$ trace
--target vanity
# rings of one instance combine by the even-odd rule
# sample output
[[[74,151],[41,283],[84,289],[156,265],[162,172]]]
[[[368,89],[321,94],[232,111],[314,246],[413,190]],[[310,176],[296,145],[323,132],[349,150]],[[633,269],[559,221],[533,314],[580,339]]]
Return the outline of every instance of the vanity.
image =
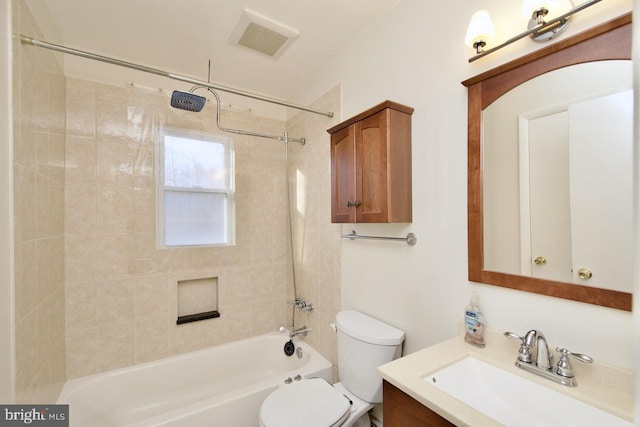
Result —
[[[469,358],[497,369],[502,374],[514,382],[507,382],[503,389],[499,391],[500,385],[490,385],[498,394],[515,395],[520,391],[527,397],[520,402],[531,410],[523,411],[521,421],[523,426],[544,425],[544,413],[542,424],[528,424],[525,416],[536,412],[539,403],[541,409],[552,404],[544,404],[542,399],[549,398],[552,402],[566,399],[571,404],[578,404],[577,415],[582,412],[578,405],[584,405],[596,415],[589,414],[589,420],[601,415],[606,420],[606,424],[596,423],[592,426],[633,426],[633,374],[629,371],[597,362],[585,365],[574,361],[573,365],[578,387],[567,387],[529,373],[515,366],[519,348],[518,343],[504,336],[502,332],[488,329],[485,335],[486,347],[481,349],[465,343],[462,335],[395,360],[378,368],[379,375],[385,380],[383,401],[384,425],[388,427],[450,426],[493,427],[506,425],[493,418],[501,416],[513,408],[502,410],[493,405],[498,414],[490,416],[462,401],[466,398],[456,397],[433,383],[446,368]],[[465,381],[473,379],[463,377],[456,380],[459,387],[466,387]],[[519,390],[522,385],[538,387],[537,391]],[[568,404],[561,402],[561,408],[553,411],[558,412],[569,411]],[[571,425],[571,423],[556,424],[550,421],[546,425]],[[482,394],[482,399],[490,399],[490,393]],[[574,425],[589,426],[581,420]],[[558,346],[563,343],[551,343]]]

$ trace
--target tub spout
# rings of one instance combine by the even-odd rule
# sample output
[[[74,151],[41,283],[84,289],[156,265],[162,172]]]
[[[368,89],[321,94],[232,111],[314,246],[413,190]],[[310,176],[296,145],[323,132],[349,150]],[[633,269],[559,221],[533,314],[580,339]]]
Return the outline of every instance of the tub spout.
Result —
[[[290,333],[290,337],[293,338],[293,337],[302,335],[305,336],[311,331],[311,328],[308,328],[305,326],[302,327],[295,330]]]

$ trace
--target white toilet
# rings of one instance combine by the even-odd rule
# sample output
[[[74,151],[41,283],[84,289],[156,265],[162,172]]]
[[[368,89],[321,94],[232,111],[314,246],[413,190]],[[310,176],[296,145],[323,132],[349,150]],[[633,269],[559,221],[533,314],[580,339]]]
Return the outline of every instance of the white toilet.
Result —
[[[377,373],[377,367],[400,357],[404,332],[357,311],[341,311],[336,317],[338,365],[341,382],[333,386],[321,378],[307,379],[283,386],[269,395],[262,404],[260,410],[260,426],[265,427],[335,427],[370,426],[368,411],[376,404],[382,402],[382,380]]]

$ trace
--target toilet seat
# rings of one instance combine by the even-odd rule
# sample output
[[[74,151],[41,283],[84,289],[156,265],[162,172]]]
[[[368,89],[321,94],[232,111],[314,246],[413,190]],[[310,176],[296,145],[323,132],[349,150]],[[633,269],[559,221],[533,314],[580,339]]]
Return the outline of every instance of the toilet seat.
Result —
[[[266,427],[285,427],[294,426],[317,427],[332,427],[341,425],[350,415],[351,403],[349,399],[322,378],[313,378],[292,383],[284,386],[270,394],[263,403],[260,409],[260,422]]]

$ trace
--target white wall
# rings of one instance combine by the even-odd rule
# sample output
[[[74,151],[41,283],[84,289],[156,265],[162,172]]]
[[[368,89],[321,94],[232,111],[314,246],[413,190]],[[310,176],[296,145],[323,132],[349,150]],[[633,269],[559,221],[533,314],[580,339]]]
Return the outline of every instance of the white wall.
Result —
[[[635,220],[634,241],[634,253],[635,259],[638,259],[640,252],[640,43],[636,42],[633,45],[634,71],[634,104],[635,110],[634,143],[634,165],[636,165],[634,172],[634,216]],[[640,372],[640,352],[640,302],[638,297],[640,294],[640,263],[635,262],[634,275],[634,337],[636,361],[635,367],[636,372]],[[634,34],[640,34],[640,0],[634,0],[633,27]],[[636,374],[635,401],[635,419],[640,421],[640,375]]]
[[[404,0],[321,70],[296,96],[296,102],[310,102],[337,84],[341,84],[343,120],[385,99],[390,99],[414,107],[413,124],[413,182],[414,220],[412,224],[342,226],[345,232],[354,227],[360,234],[401,236],[410,231],[418,235],[418,245],[411,247],[392,242],[342,241],[342,270],[343,308],[359,309],[405,330],[407,334],[405,354],[454,336],[471,292],[476,290],[489,327],[523,333],[532,328],[541,329],[551,343],[588,354],[599,360],[629,368],[633,367],[632,318],[629,313],[490,286],[469,284],[467,277],[466,152],[467,93],[461,81],[543,46],[526,39],[472,64],[466,62],[473,52],[463,44],[468,20],[476,9],[487,8],[492,15],[499,41],[525,30],[526,20],[520,16],[520,3],[494,0],[432,3],[421,0]],[[578,15],[562,39],[631,10],[631,0],[611,0],[598,4]]]
[[[14,355],[13,276],[13,228],[12,219],[13,215],[12,196],[12,113],[11,32],[11,21],[12,13],[10,0],[0,0],[0,71],[0,349],[0,402],[14,402]]]

